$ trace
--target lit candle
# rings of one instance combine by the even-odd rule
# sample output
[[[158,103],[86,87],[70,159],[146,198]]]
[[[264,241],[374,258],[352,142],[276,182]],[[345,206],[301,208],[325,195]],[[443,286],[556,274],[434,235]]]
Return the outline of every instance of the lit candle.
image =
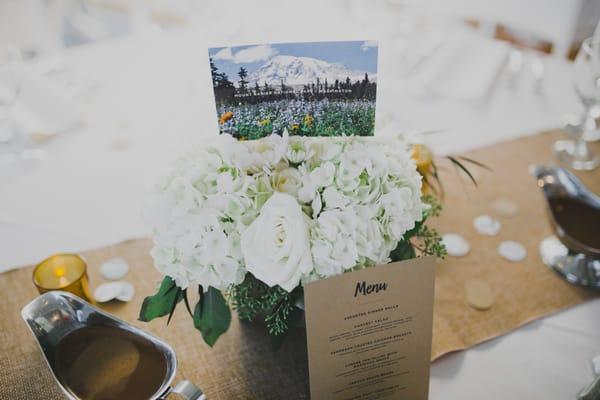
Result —
[[[81,257],[75,254],[57,254],[48,258],[37,265],[33,272],[33,280],[40,294],[54,290],[63,290],[74,294],[87,301],[91,301],[91,297],[89,294],[89,286],[86,263]]]

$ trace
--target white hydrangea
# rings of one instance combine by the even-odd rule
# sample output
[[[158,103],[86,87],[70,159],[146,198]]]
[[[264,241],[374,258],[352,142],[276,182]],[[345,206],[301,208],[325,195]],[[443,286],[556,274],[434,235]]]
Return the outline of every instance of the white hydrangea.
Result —
[[[400,140],[355,137],[313,138],[290,137],[285,133],[250,142],[240,142],[227,135],[221,135],[210,145],[183,158],[178,162],[172,174],[157,185],[150,205],[146,211],[146,218],[151,226],[154,245],[151,254],[159,271],[171,277],[183,288],[193,284],[222,289],[241,282],[248,271],[248,261],[259,278],[271,285],[278,284],[289,291],[301,283],[387,262],[390,253],[408,230],[412,229],[421,218],[425,207],[421,200],[421,180],[406,144]],[[277,201],[268,201],[277,193]]]
[[[356,235],[359,224],[361,223],[354,207],[349,207],[342,209],[335,209],[323,211],[316,220],[312,230],[311,241],[313,258],[316,272],[322,276],[330,276],[339,274],[346,270],[354,268],[357,264],[359,256],[356,239]]]

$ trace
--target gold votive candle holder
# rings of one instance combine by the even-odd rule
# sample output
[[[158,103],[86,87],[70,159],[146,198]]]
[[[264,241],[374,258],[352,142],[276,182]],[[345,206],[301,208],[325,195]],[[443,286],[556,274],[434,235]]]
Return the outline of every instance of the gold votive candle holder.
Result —
[[[78,254],[56,254],[49,257],[37,265],[33,272],[33,281],[40,294],[55,290],[59,290],[69,292],[89,302],[92,302],[89,289],[89,279],[87,273],[87,266],[84,260]]]

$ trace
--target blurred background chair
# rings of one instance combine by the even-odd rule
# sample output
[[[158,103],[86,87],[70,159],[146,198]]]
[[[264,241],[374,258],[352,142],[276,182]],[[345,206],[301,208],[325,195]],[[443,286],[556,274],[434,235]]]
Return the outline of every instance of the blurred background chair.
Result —
[[[573,56],[583,40],[591,35],[600,16],[600,2],[595,0],[434,0],[413,3],[430,13],[436,14],[467,21],[471,25],[477,27],[489,35],[512,43],[522,47],[530,48],[559,56]]]

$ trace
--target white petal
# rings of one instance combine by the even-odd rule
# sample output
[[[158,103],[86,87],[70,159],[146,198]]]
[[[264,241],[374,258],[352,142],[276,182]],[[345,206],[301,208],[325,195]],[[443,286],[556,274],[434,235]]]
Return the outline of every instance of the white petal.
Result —
[[[322,208],[322,204],[321,197],[318,193],[314,198],[311,204],[312,210],[312,215],[313,219],[316,219]]]

